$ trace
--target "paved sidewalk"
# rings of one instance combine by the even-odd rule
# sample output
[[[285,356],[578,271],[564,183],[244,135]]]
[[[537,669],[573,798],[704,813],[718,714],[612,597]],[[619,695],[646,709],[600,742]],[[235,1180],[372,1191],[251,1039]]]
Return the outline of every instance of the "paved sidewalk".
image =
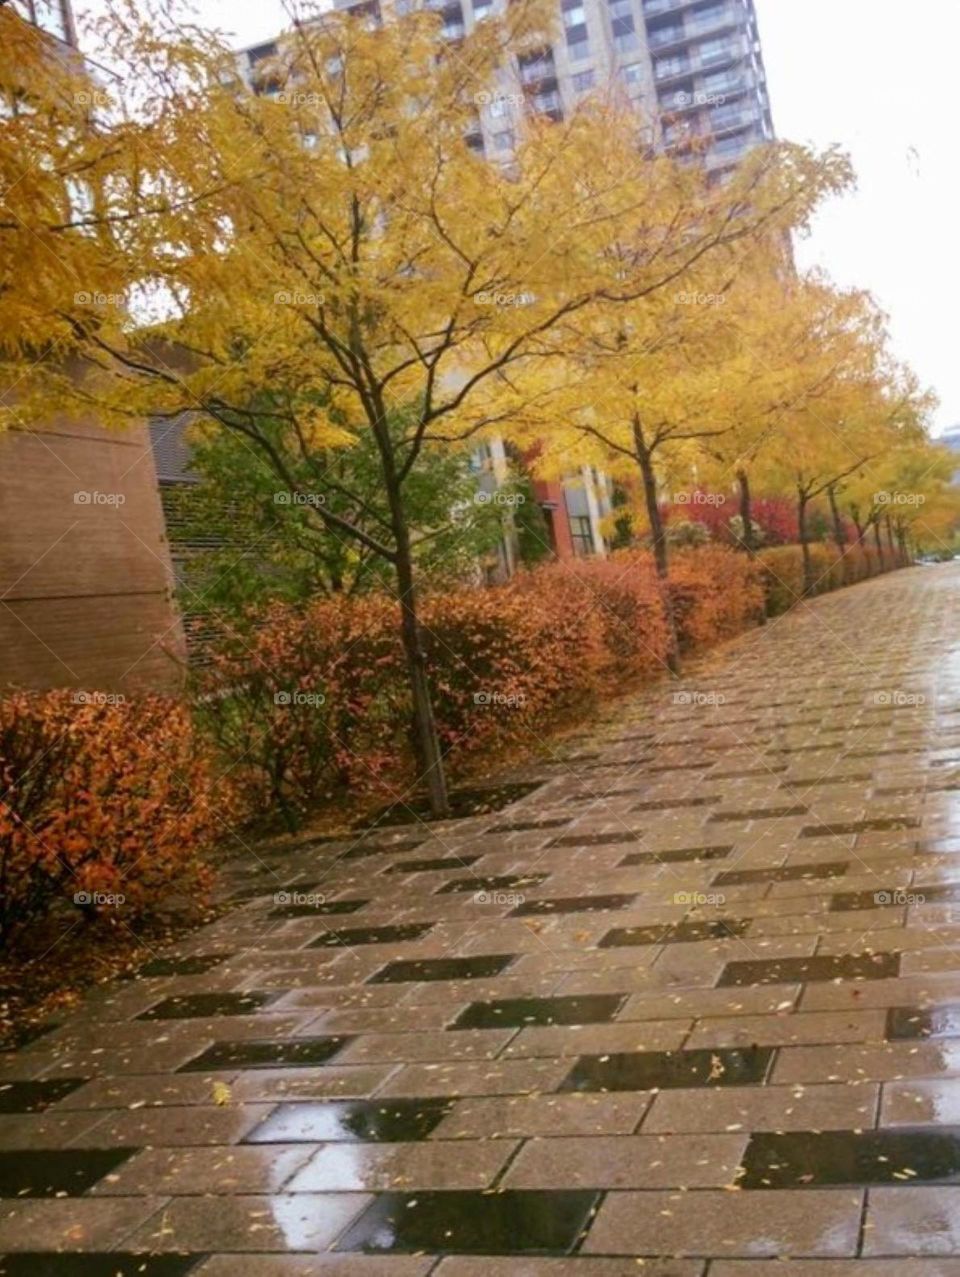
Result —
[[[573,746],[538,772],[545,783],[499,815],[254,856],[237,873],[238,908],[129,981],[96,991],[66,1023],[0,1064],[0,1274],[238,1277],[626,1277],[760,1277],[960,1277],[960,565],[909,571],[824,598],[746,637],[689,680],[630,700],[599,743]]]

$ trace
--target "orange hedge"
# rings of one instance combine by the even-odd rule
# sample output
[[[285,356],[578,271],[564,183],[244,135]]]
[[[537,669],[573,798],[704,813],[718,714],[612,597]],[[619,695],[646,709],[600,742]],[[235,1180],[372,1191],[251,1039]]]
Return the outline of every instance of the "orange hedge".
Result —
[[[836,546],[818,542],[810,545],[813,584],[812,595],[818,595],[904,565],[902,558],[885,550],[882,561],[875,548],[862,544],[850,545],[841,556]],[[801,600],[804,592],[803,552],[799,545],[771,547],[761,550],[757,557],[763,571],[768,613],[773,616],[784,612]]]
[[[217,813],[227,809],[228,799],[200,752],[186,706],[158,695],[126,700],[66,691],[13,694],[0,704],[0,943],[60,899],[90,912],[106,906],[126,919],[152,909],[173,893],[197,895],[206,891],[209,879],[202,857],[223,829]]]
[[[696,550],[675,552],[670,568],[669,591],[681,647],[688,650],[730,637],[756,622],[764,607],[763,571],[755,561],[745,554],[719,545],[706,545]]]

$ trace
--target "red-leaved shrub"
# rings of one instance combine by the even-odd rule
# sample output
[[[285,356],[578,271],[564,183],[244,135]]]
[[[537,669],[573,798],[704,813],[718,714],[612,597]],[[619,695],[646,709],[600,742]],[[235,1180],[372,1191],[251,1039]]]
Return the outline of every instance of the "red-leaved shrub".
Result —
[[[708,545],[697,550],[674,553],[671,561],[668,587],[680,644],[684,650],[707,645],[732,636],[756,621],[764,606],[763,573],[756,561],[745,554],[720,545]]]
[[[0,702],[0,943],[59,899],[93,912],[102,901],[121,910],[124,918],[160,908],[174,896],[201,896],[209,884],[204,854],[223,831],[222,815],[230,801],[222,785],[215,786],[211,768],[201,752],[185,705],[156,695],[127,700],[66,691],[14,694]]]

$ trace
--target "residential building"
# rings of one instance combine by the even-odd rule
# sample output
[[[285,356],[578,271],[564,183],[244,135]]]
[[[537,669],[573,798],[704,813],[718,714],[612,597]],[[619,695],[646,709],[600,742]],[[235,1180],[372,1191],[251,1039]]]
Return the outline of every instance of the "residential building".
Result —
[[[175,690],[183,680],[184,654],[181,624],[172,599],[172,576],[151,448],[144,426],[107,431],[88,415],[61,412],[54,403],[40,428],[16,419],[16,387],[0,386],[0,399],[15,413],[10,428],[0,433],[0,689],[65,687],[116,693],[148,689]],[[54,56],[76,49],[76,31],[69,0],[14,0],[14,12],[49,33]]]

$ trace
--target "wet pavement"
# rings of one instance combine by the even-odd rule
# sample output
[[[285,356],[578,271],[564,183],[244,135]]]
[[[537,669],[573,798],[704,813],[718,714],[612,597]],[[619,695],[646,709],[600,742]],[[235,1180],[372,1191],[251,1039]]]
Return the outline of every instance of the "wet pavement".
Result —
[[[145,966],[137,979],[97,988],[74,1014],[0,1064],[0,1274],[173,1277],[427,1277],[762,1277],[960,1277],[960,566],[907,571],[818,600],[731,645],[683,680],[627,699],[514,777],[518,799],[501,811],[428,826],[417,820],[291,849],[253,847],[230,868],[236,908]]]

